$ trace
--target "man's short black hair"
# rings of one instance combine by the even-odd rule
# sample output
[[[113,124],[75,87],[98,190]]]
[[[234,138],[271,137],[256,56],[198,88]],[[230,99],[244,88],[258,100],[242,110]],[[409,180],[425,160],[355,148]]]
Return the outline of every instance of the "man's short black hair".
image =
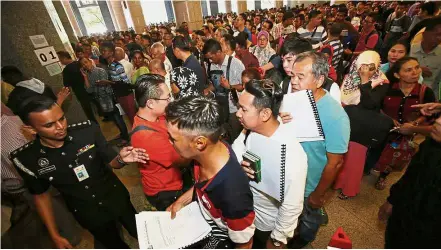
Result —
[[[214,99],[201,96],[189,96],[177,100],[169,104],[166,109],[166,121],[177,126],[177,128],[195,136],[204,136],[214,143],[218,142],[223,131],[222,127],[223,121],[221,118],[220,107],[216,100]]]
[[[43,95],[36,95],[26,99],[18,106],[17,113],[20,118],[23,122],[25,124],[30,125],[29,114],[35,112],[42,112],[50,109],[55,105],[57,105],[55,100],[47,96]]]
[[[343,29],[343,25],[339,23],[333,23],[329,29],[329,34],[334,37],[339,37]]]
[[[58,51],[57,54],[59,58],[72,59],[71,55],[66,51]]]
[[[165,78],[162,76],[155,74],[144,74],[146,75],[142,75],[136,80],[135,87],[135,98],[139,107],[143,108],[146,107],[146,104],[148,100],[153,99],[159,99],[162,94],[162,92],[159,86],[164,83],[165,83]]]
[[[272,112],[273,116],[277,118],[283,98],[283,92],[279,84],[274,83],[271,79],[264,79],[262,80],[252,80],[245,85],[245,90],[249,93],[255,97],[253,101],[253,105],[258,109],[269,108]]]
[[[197,30],[193,32],[197,35],[204,36],[205,36],[205,33],[201,30]]]
[[[151,41],[151,37],[149,35],[145,34],[146,35],[142,35],[142,39]]]
[[[244,13],[240,13],[239,16],[241,16],[246,22],[247,18],[247,15]]]
[[[269,25],[269,26],[270,31],[273,27],[273,22],[269,20],[265,20],[264,23],[268,23]]]
[[[180,28],[176,30],[176,33],[180,33],[184,35],[184,36],[188,36],[188,34],[189,34],[187,30],[183,28]]]
[[[437,17],[430,18],[425,20],[422,20],[426,22],[426,27],[425,31],[432,31],[436,28],[435,27],[441,24],[441,16],[437,16]]]
[[[189,41],[185,38],[181,36],[177,36],[173,39],[172,44],[172,48],[177,48],[184,51],[191,51],[190,45]]]
[[[427,2],[421,5],[421,11],[426,11],[428,15],[433,16],[435,14],[436,8],[436,3],[434,2]]]
[[[84,51],[83,47],[79,46],[78,45],[75,49],[75,53],[83,53]]]
[[[2,80],[14,86],[19,82],[26,80],[27,80],[26,76],[15,66],[9,65],[5,66],[4,65],[1,69],[1,76]]]
[[[312,45],[309,40],[298,37],[291,37],[287,39],[286,39],[283,44],[280,51],[281,56],[286,56],[284,55],[291,54],[296,55],[304,52],[312,50]]]
[[[235,40],[237,44],[240,48],[247,48],[247,42],[249,34],[248,33],[243,31],[244,32],[240,32],[235,38]]]
[[[375,23],[378,22],[379,18],[379,15],[376,13],[370,13],[369,12],[368,17],[371,17]]]
[[[83,47],[91,47],[91,44],[87,43],[83,43],[82,46]]]
[[[236,48],[236,41],[234,36],[230,34],[225,34],[223,37],[225,41],[225,43],[227,43],[232,51],[234,51]]]
[[[103,42],[100,46],[100,48],[101,50],[108,49],[114,52],[115,50],[115,45],[111,42],[105,41],[107,42]]]
[[[294,16],[293,12],[289,11],[285,12],[284,12],[282,20],[284,22],[289,19],[292,18],[294,18]]]
[[[217,21],[215,22],[219,22],[223,23],[223,20],[220,18],[219,18],[215,20]]]
[[[217,40],[213,39],[210,39],[206,41],[203,48],[203,54],[205,55],[210,52],[212,53],[216,53],[223,50],[220,44]]]
[[[341,7],[338,9],[338,13],[343,13],[346,17],[348,14],[348,9],[345,7]]]
[[[321,14],[321,11],[317,10],[311,10],[308,15],[308,18],[309,20],[316,17],[317,16]]]

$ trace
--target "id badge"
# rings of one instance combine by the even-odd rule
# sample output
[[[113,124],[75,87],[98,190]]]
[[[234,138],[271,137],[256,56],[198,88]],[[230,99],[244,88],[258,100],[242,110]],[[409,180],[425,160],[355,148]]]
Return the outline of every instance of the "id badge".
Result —
[[[87,171],[84,165],[79,165],[79,166],[74,168],[74,171],[79,181],[80,182],[84,180],[89,178],[88,172]]]

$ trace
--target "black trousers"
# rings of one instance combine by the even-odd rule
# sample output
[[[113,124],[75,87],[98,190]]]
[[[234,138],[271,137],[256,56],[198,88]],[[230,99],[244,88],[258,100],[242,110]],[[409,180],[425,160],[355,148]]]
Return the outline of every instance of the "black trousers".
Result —
[[[270,236],[271,232],[272,231],[262,231],[256,228],[255,231],[253,238],[253,243],[252,248],[255,249],[266,249],[266,243]]]
[[[155,195],[153,196],[149,196],[145,195],[149,203],[153,206],[159,211],[164,211],[182,195],[182,190],[177,190],[179,191],[165,191],[159,192]]]
[[[77,98],[87,118],[92,121],[98,124],[97,120],[96,119],[91,105],[91,101],[89,97],[90,96],[80,96],[76,95]]]
[[[106,223],[104,223],[98,227],[89,230],[96,240],[100,242],[103,247],[107,249],[128,249],[129,247],[123,240],[121,237],[121,233],[119,223],[124,226],[131,236],[137,239],[137,231],[135,217],[136,211],[130,203],[130,207],[123,212],[116,220],[109,221]]]

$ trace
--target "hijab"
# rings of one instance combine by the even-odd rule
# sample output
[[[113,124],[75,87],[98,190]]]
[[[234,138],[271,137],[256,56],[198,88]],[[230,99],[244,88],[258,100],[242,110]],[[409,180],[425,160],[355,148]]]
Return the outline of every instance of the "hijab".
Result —
[[[369,79],[373,88],[384,83],[389,83],[388,79],[380,69],[381,58],[377,52],[373,51],[365,51],[359,55],[357,59],[353,61],[348,74],[346,75],[342,84],[341,90],[342,94],[342,102],[346,105],[357,105],[360,101],[360,91],[361,79],[358,72],[362,65],[375,64],[376,69],[374,75]]]
[[[197,76],[194,71],[186,67],[177,67],[172,70],[171,75],[171,83],[174,83],[179,90],[180,90],[176,97],[178,99],[183,97],[199,95],[199,93],[197,89]]]
[[[264,48],[262,48],[257,45],[252,48],[250,48],[250,52],[255,55],[259,62],[259,66],[263,66],[268,63],[270,58],[275,54],[276,54],[275,50],[271,48],[269,40],[269,34],[267,31],[263,31],[263,30],[259,32],[257,38],[258,39],[262,36],[266,37],[266,38],[268,41],[267,46]],[[259,43],[259,42],[260,41],[256,42]]]

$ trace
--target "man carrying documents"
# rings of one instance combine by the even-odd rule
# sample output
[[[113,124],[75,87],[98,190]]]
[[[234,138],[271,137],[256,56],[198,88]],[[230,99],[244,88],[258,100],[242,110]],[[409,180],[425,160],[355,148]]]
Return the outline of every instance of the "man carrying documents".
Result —
[[[339,103],[335,101],[327,91],[322,88],[324,80],[328,73],[329,67],[327,60],[321,53],[311,51],[298,54],[293,66],[291,82],[292,93],[285,96],[281,111],[289,113],[280,113],[284,123],[290,122],[284,125],[290,126],[297,137],[303,139],[301,144],[308,157],[308,170],[305,191],[305,200],[302,214],[299,219],[299,234],[289,244],[289,248],[301,248],[315,239],[320,226],[323,222],[322,210],[325,194],[334,181],[343,163],[343,156],[347,152],[350,132],[350,125],[348,116]],[[323,135],[323,139],[319,137],[314,138],[314,134],[306,135],[315,131],[308,128],[318,129],[318,135]],[[308,95],[310,106],[304,104],[302,97]],[[305,112],[308,108],[313,119],[309,119]]]
[[[245,85],[245,90],[239,98],[239,110],[236,114],[245,129],[235,141],[233,147],[237,157],[242,160],[242,165],[245,171],[252,180],[250,184],[254,200],[254,207],[256,214],[256,230],[253,242],[253,248],[284,248],[289,240],[293,235],[303,208],[305,183],[307,171],[307,157],[298,140],[286,125],[280,123],[277,119],[283,98],[283,94],[279,85],[275,84],[270,80],[253,80]]]
[[[192,245],[191,248],[251,248],[254,231],[254,218],[253,197],[249,185],[249,180],[243,171],[234,153],[229,145],[219,140],[222,132],[222,121],[219,106],[215,100],[204,97],[187,97],[171,103],[166,109],[167,126],[170,139],[175,149],[183,158],[195,160],[194,175],[195,185],[168,208],[174,218],[176,213],[192,201],[197,201],[203,216],[212,228],[211,235],[196,246]]]

